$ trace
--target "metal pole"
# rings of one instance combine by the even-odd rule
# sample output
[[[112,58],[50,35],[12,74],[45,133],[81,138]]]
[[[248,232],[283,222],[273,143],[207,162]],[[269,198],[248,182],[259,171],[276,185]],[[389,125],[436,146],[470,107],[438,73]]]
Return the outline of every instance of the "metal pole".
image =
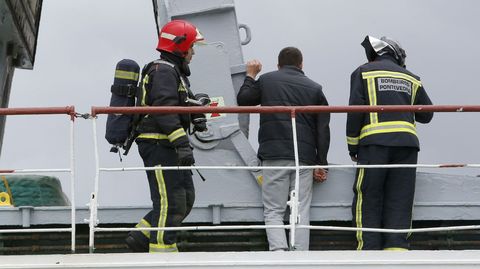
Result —
[[[94,252],[94,230],[97,224],[97,198],[99,186],[99,160],[98,147],[97,134],[96,117],[92,117],[93,131],[94,147],[95,161],[96,169],[95,173],[94,188],[94,193],[92,193],[90,201],[90,206],[89,233],[89,252],[92,253]]]
[[[291,211],[290,218],[290,226],[291,224],[290,233],[290,249],[295,250],[295,243],[296,225],[298,222],[298,204],[299,182],[299,176],[300,172],[299,163],[298,148],[298,144],[296,126],[296,113],[294,109],[291,112],[291,116],[292,128],[294,148],[295,164],[295,189],[291,193],[289,202]]]
[[[167,166],[163,167],[133,167],[111,168],[100,168],[100,171],[107,172],[141,171],[164,170],[164,171],[177,170],[189,170],[193,169],[202,170],[295,170],[295,166],[192,166]],[[376,168],[438,168],[442,169],[463,168],[480,168],[480,164],[399,164],[377,165],[359,165],[355,164],[343,165],[330,165],[301,165],[299,169],[315,169],[320,168],[324,169],[361,168],[369,168],[367,169]],[[0,169],[0,175],[3,174]],[[14,171],[18,174],[17,170]]]
[[[480,106],[446,105],[437,106],[433,105],[414,105],[374,106],[356,105],[354,106],[268,106],[260,107],[254,106],[220,107],[185,107],[173,106],[129,107],[92,107],[92,117],[101,114],[110,114],[114,113],[129,114],[167,114],[212,113],[289,113],[294,110],[298,113],[317,113],[321,112],[326,113],[370,112],[455,112],[480,112]]]
[[[74,119],[72,117],[70,127],[70,170],[71,184],[70,183],[71,208],[71,252],[75,254],[76,238],[76,213],[75,192],[75,149],[74,144],[75,144],[74,140],[75,136],[74,135]]]

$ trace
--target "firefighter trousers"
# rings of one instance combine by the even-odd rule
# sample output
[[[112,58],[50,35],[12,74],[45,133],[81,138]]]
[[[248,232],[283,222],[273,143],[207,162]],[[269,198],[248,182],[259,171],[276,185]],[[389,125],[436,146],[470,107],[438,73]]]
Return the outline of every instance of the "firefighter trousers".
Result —
[[[177,227],[181,226],[182,222],[190,212],[193,206],[195,194],[191,171],[185,170],[153,170],[151,171],[146,171],[149,184],[151,197],[153,208],[140,222],[136,227]],[[145,139],[137,142],[140,155],[142,157],[145,167],[166,166],[177,166],[177,155],[175,149],[165,141],[149,139]],[[177,231],[143,231],[143,235],[149,238],[149,252],[174,252],[178,251],[176,244]]]
[[[416,176],[416,168],[359,168],[356,174],[356,179],[353,188],[354,196],[352,208],[354,226],[368,228],[407,229],[411,227],[413,201],[414,197]],[[410,147],[391,147],[372,145],[360,146],[358,153],[358,164],[417,164],[418,149]],[[408,250],[408,234],[367,232],[357,231],[357,250]]]

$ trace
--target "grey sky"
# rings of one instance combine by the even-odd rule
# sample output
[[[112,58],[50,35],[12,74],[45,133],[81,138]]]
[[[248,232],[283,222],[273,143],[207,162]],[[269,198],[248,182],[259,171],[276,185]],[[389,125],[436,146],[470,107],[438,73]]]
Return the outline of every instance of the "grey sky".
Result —
[[[277,51],[286,46],[297,46],[304,52],[304,69],[307,75],[324,86],[324,91],[331,105],[344,105],[348,103],[350,73],[359,65],[365,62],[363,50],[359,44],[367,34],[379,37],[384,34],[400,41],[407,51],[407,66],[411,71],[420,75],[427,91],[435,104],[479,104],[480,98],[478,82],[480,55],[478,51],[480,37],[478,33],[480,2],[475,0],[448,1],[444,0],[401,1],[379,0],[334,0],[324,1],[302,0],[236,0],[238,22],[248,24],[252,30],[253,41],[243,49],[245,60],[256,58],[263,62],[265,71],[275,70]],[[154,19],[150,0],[106,0],[100,1],[44,0],[35,67],[33,71],[16,70],[9,107],[42,107],[75,105],[78,112],[89,112],[91,106],[108,106],[115,63],[124,58],[131,58],[143,64],[157,57]],[[69,122],[67,116],[27,117],[8,117],[0,167],[5,168],[68,168],[68,134]],[[455,162],[478,163],[479,131],[476,120],[479,114],[454,114],[438,113],[431,124],[419,127],[422,149],[419,159],[421,163],[451,163]],[[81,205],[86,203],[93,188],[94,160],[91,122],[80,119],[76,120],[77,171],[77,202]],[[148,204],[147,181],[142,173],[102,174],[101,189],[112,191],[130,189],[133,198],[127,204]],[[332,141],[329,159],[330,163],[349,163],[344,132],[346,115],[340,114],[332,117]],[[101,166],[142,166],[135,148],[123,163],[118,163],[118,157],[108,152],[109,146],[103,138],[105,117],[98,118]],[[122,190],[121,195],[100,199],[101,205],[126,204],[126,192]],[[470,170],[444,170],[440,172],[477,175],[480,171]],[[64,191],[68,190],[68,175],[61,175]],[[139,187],[131,188],[132,182],[140,183]]]

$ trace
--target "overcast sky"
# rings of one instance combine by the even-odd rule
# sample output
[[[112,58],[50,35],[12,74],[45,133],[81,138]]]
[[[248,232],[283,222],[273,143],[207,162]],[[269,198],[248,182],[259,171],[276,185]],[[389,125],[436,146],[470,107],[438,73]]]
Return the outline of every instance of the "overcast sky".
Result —
[[[331,105],[348,105],[350,73],[366,61],[360,42],[368,34],[378,37],[386,35],[400,41],[406,51],[408,69],[420,76],[428,93],[435,104],[479,104],[480,95],[478,83],[480,55],[479,48],[480,2],[475,0],[404,0],[400,1],[380,0],[321,0],[236,0],[238,22],[247,24],[252,29],[253,41],[243,48],[245,60],[256,58],[263,62],[264,72],[274,70],[278,51],[285,46],[298,46],[304,53],[304,72],[311,78],[324,86],[324,92]],[[10,107],[42,107],[75,105],[77,112],[89,112],[91,106],[108,106],[115,63],[124,58],[131,58],[142,64],[156,58],[156,30],[150,0],[44,0],[34,70],[16,70],[12,87]],[[0,164],[2,168],[68,168],[69,122],[67,116],[30,117],[17,116],[8,118]],[[478,113],[437,113],[430,125],[418,126],[422,149],[419,158],[419,163],[478,163],[479,140]],[[77,178],[77,200],[80,206],[86,203],[93,188],[94,166],[92,123],[79,118],[76,122]],[[329,158],[330,163],[350,164],[345,139],[345,114],[332,116],[332,140]],[[135,194],[139,192],[147,193],[145,175],[141,173],[107,174],[100,188],[111,189],[114,183],[117,188],[131,188]],[[98,124],[101,163],[103,167],[126,166],[142,166],[135,148],[123,163],[118,163],[118,157],[108,152],[109,146],[103,138],[106,116],[100,116]],[[443,173],[478,175],[479,171],[473,169],[437,171]],[[129,204],[148,204],[148,196],[132,195],[136,197]],[[105,204],[122,204],[122,196],[102,201]],[[62,180],[64,190],[68,193],[68,175],[58,175]],[[143,189],[132,188],[132,182],[140,183]],[[253,137],[253,146],[258,145]]]

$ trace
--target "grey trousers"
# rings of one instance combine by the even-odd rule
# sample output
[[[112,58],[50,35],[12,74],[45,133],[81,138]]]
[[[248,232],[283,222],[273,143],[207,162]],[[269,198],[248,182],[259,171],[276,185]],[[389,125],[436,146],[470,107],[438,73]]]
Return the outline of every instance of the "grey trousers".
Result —
[[[264,207],[264,217],[266,225],[283,225],[290,191],[295,189],[295,170],[263,170],[263,174],[262,195]],[[299,197],[299,212],[301,225],[310,225],[310,208],[312,197],[313,173],[313,169],[301,169],[299,182],[300,180],[298,199]],[[269,246],[270,251],[281,250],[289,250],[285,230],[285,229],[274,228],[266,229]],[[296,229],[295,243],[294,250],[309,250],[309,241],[310,229]],[[262,160],[262,166],[294,166],[295,164],[293,160]]]

